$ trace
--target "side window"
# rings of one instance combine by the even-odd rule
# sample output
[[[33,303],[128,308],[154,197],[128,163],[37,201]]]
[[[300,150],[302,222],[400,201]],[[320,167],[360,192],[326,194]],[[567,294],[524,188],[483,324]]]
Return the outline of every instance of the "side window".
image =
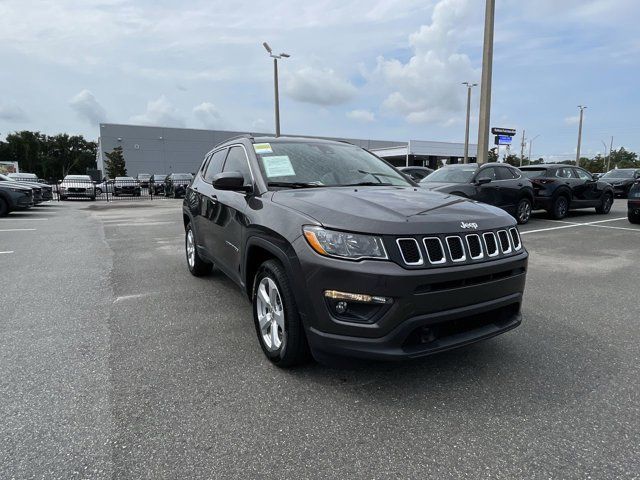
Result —
[[[232,147],[230,150],[223,168],[222,172],[230,172],[234,171],[242,173],[246,184],[250,184],[252,181],[247,158],[242,147]]]
[[[493,181],[498,179],[497,173],[496,172],[496,168],[492,167],[488,167],[481,170],[476,179],[477,180],[485,179],[489,179]]]
[[[222,166],[228,149],[223,149],[214,153],[211,158],[206,168],[206,171],[204,175],[204,181],[211,183],[214,176],[222,171]]]
[[[501,168],[497,168],[498,180],[512,180],[518,178],[520,175],[513,169],[509,167],[499,167]]]
[[[586,171],[579,169],[573,169],[574,173],[582,180],[589,181],[587,180],[592,180],[592,177]]]
[[[575,178],[570,168],[561,168],[557,170],[556,175],[557,177],[564,178]]]

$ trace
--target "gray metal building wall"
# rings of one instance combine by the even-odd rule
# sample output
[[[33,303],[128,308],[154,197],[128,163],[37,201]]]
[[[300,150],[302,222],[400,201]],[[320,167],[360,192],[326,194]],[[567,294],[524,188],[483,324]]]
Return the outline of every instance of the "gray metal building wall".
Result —
[[[156,127],[116,124],[101,124],[97,159],[98,169],[104,173],[104,152],[109,152],[118,146],[122,146],[128,174],[134,176],[140,173],[158,174],[195,172],[199,167],[206,153],[212,149],[215,145],[224,141],[229,138],[246,133],[252,133],[256,135],[273,135],[254,132],[245,132]],[[368,149],[381,148],[407,144],[405,142],[383,141],[363,139],[336,139],[345,140]]]

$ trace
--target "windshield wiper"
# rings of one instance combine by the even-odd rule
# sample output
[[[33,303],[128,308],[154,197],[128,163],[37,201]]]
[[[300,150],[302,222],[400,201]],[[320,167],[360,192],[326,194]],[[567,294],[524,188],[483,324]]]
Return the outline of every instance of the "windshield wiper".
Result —
[[[281,182],[275,181],[277,182],[269,182],[266,184],[270,187],[298,188],[305,188],[320,187],[325,186],[316,182]]]
[[[358,186],[393,186],[393,184],[392,183],[382,182],[376,182],[364,181],[366,182],[361,182],[355,183],[338,185],[341,186],[345,187]]]

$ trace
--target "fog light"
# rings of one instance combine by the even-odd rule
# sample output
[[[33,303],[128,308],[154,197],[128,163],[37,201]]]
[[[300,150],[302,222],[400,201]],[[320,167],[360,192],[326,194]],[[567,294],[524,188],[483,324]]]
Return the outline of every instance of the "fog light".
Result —
[[[325,297],[330,299],[337,300],[345,300],[363,303],[367,303],[384,304],[389,302],[392,300],[390,298],[379,296],[374,296],[363,294],[358,294],[343,292],[332,290],[326,290],[324,293]]]
[[[335,310],[338,314],[342,314],[346,311],[348,306],[346,302],[344,301],[339,301],[335,306]]]

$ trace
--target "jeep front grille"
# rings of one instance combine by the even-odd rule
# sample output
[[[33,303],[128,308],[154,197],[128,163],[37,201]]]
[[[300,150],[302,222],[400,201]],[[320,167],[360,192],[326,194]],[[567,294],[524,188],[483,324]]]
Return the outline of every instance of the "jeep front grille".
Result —
[[[400,263],[411,267],[449,265],[477,262],[501,258],[505,256],[515,254],[523,249],[519,233],[515,226],[504,230],[460,234],[447,236],[443,235],[435,235],[424,237],[404,237],[395,239],[400,255]]]

